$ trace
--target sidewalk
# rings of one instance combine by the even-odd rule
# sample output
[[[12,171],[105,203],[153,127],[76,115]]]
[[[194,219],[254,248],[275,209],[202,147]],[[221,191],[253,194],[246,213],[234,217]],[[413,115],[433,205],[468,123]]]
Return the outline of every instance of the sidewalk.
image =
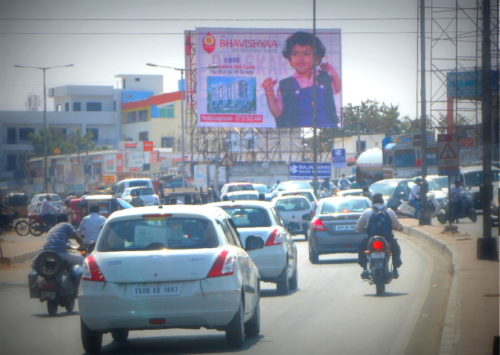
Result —
[[[424,238],[451,256],[453,267],[453,278],[449,296],[439,355],[493,355],[493,345],[494,337],[499,335],[499,302],[500,298],[499,283],[499,261],[492,261],[478,260],[476,256],[477,244],[477,237],[461,233],[443,233],[443,225],[427,226],[418,226],[418,220],[403,217],[400,222],[405,226],[404,233],[420,238]],[[1,247],[3,254],[0,261],[8,264],[24,262],[33,258],[46,241],[46,233],[39,237],[28,236],[23,238],[13,233],[2,235]]]
[[[405,227],[404,233],[417,237],[425,238],[451,256],[453,267],[453,277],[449,295],[447,311],[443,329],[439,355],[493,355],[493,347],[494,337],[499,335],[499,302],[500,298],[499,285],[499,261],[479,260],[476,255],[477,247],[477,237],[461,233],[445,233],[443,225],[425,226],[419,226],[416,219],[405,218],[400,220]]]

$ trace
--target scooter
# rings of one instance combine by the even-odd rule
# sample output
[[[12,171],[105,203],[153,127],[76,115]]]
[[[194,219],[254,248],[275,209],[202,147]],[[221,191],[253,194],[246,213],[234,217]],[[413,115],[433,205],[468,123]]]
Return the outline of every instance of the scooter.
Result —
[[[460,195],[461,200],[460,201],[461,207],[457,208],[453,207],[453,202],[449,202],[445,204],[444,209],[446,214],[446,218],[444,220],[438,219],[440,223],[444,224],[449,221],[457,221],[462,218],[469,218],[473,222],[477,222],[477,213],[474,207],[473,199],[470,193],[464,193]],[[448,215],[450,207],[452,214]]]
[[[436,217],[440,223],[446,223],[447,219],[446,211],[443,207],[440,202],[436,200],[434,193],[427,193],[427,208],[431,214],[431,218]],[[410,204],[408,200],[401,200],[401,204],[397,207],[397,213],[404,216],[408,216],[414,218],[415,216],[415,207]]]
[[[47,301],[47,311],[50,316],[55,316],[57,313],[58,306],[64,307],[68,313],[73,311],[78,291],[78,286],[83,270],[81,264],[71,266],[59,253],[52,251],[45,250],[36,256],[32,264],[33,271],[28,275],[30,298],[37,298],[42,302]],[[80,250],[82,264],[88,250]],[[76,253],[76,249],[72,252]]]
[[[376,293],[378,297],[384,294],[386,285],[392,281],[393,277],[392,263],[390,261],[392,256],[392,252],[389,244],[385,238],[381,236],[374,236],[369,239],[367,249],[364,253],[367,255],[368,263],[367,265],[370,276],[367,280],[370,284],[374,284],[376,287]]]

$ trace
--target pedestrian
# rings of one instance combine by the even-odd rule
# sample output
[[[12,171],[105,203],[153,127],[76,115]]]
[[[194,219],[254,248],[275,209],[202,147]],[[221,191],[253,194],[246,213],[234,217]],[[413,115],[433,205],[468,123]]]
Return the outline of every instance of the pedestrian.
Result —
[[[421,206],[421,197],[420,193],[421,191],[422,179],[421,178],[417,178],[416,177],[414,186],[411,188],[409,196],[409,204],[415,208],[414,217],[414,218],[418,218]]]
[[[341,190],[346,190],[350,188],[351,187],[351,183],[345,176],[345,174],[342,174],[341,177],[338,182]]]
[[[83,236],[85,244],[88,245],[92,242],[96,241],[103,226],[106,220],[106,218],[98,213],[100,209],[98,205],[91,205],[89,209],[89,215],[85,216],[82,220],[78,229],[78,232]]]
[[[288,37],[282,54],[288,60],[290,65],[295,71],[293,75],[280,81],[276,93],[274,88],[278,81],[270,77],[266,78],[262,84],[269,109],[276,120],[276,127],[334,127],[338,122],[338,118],[335,104],[334,95],[341,91],[341,78],[331,63],[321,61],[326,53],[326,48],[318,37],[308,32],[299,31]],[[316,100],[316,110],[312,109]]]

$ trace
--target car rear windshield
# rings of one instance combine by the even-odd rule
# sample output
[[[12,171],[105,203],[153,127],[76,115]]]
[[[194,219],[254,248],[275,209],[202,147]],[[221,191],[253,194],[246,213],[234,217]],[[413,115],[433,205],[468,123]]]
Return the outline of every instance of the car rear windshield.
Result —
[[[235,185],[229,186],[227,191],[229,192],[242,191],[254,190],[254,189],[253,185],[249,184],[247,185]]]
[[[301,211],[310,209],[311,207],[306,198],[302,197],[304,198],[293,198],[279,199],[276,203],[275,208],[280,212],[297,211]]]
[[[330,213],[343,213],[358,212],[362,212],[369,207],[368,201],[364,199],[352,199],[350,200],[346,200],[326,201],[324,202],[320,214]]]
[[[235,225],[238,227],[246,228],[247,227],[267,227],[271,226],[271,221],[267,212],[265,209],[254,207],[229,206],[225,207],[225,206],[221,208],[223,208],[231,217]]]
[[[97,249],[104,252],[121,251],[135,251],[161,249],[186,249],[209,248],[217,247],[219,243],[216,232],[212,224],[207,220],[195,218],[160,216],[150,216],[136,219],[118,220],[107,224],[99,238]]]

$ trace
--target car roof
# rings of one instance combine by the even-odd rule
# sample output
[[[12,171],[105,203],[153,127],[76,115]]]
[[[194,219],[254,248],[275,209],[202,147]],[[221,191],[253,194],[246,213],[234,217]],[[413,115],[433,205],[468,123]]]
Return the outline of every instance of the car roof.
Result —
[[[206,206],[214,206],[218,207],[225,206],[243,206],[241,205],[248,206],[256,206],[265,208],[269,208],[273,206],[272,202],[267,201],[255,200],[238,200],[236,201],[222,201],[206,204]]]
[[[343,201],[348,200],[366,200],[370,201],[370,199],[368,197],[356,195],[349,195],[345,196],[336,196],[326,197],[321,199],[320,202],[324,201],[335,200]]]
[[[123,209],[115,212],[107,219],[109,220],[119,218],[124,218],[128,217],[141,216],[145,214],[160,214],[191,215],[207,217],[209,219],[213,219],[223,215],[228,216],[222,209],[204,205],[160,205],[158,206],[151,206]]]
[[[116,198],[113,195],[109,194],[96,194],[94,195],[86,195],[82,196],[82,200],[107,200]]]

